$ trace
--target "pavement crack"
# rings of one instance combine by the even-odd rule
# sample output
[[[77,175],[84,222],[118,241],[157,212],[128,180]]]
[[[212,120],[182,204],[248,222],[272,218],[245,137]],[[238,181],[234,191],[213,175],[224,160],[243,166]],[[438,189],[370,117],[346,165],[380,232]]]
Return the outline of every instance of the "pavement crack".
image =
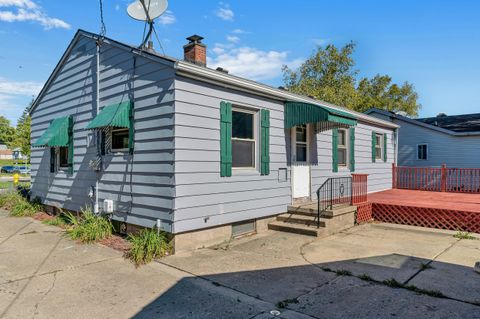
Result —
[[[46,291],[41,299],[35,304],[32,319],[33,319],[37,316],[38,312],[38,308],[40,304],[47,296],[50,292],[54,289],[57,277],[57,272],[54,272],[53,275],[53,279],[51,287]]]
[[[20,228],[14,233],[8,236],[0,242],[0,246],[1,245],[7,241],[11,238],[18,234],[21,231],[34,222],[32,221],[30,221],[30,222],[26,224]]]
[[[428,269],[431,263],[434,261],[443,254],[450,250],[452,248],[458,243],[462,240],[460,239],[458,239],[440,252],[433,256],[433,258],[428,261],[428,262],[424,264],[424,267],[422,267],[405,281],[403,284],[406,285],[417,276],[422,272]]]

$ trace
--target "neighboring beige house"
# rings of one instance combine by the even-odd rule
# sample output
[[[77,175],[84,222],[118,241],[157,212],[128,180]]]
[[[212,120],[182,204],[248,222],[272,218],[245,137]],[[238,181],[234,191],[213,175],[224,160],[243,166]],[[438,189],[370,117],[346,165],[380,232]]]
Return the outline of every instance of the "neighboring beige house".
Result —
[[[0,149],[0,159],[13,159],[13,154],[12,150],[6,149]]]

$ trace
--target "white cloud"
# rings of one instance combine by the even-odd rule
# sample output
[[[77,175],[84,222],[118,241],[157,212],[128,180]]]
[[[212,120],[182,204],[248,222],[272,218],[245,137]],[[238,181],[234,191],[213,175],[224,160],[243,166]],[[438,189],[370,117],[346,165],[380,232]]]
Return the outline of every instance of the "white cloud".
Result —
[[[298,67],[301,63],[301,59],[291,60],[288,59],[288,52],[269,51],[265,51],[255,48],[248,47],[232,48],[216,45],[212,51],[215,53],[215,57],[208,57],[208,65],[213,68],[222,67],[229,70],[231,74],[232,74],[244,77],[254,80],[266,80],[278,77],[281,73],[281,68],[285,64],[292,68]]]
[[[176,19],[172,11],[168,10],[164,13],[164,14],[159,17],[158,22],[159,23],[163,25],[165,25],[172,24],[176,22]]]
[[[0,21],[11,22],[20,22],[29,21],[38,23],[46,29],[58,28],[69,29],[70,25],[61,19],[49,17],[44,11],[41,6],[30,0],[0,0],[0,7],[10,8],[10,10],[0,10]]]
[[[10,95],[25,95],[32,96],[38,94],[41,89],[43,84],[36,82],[31,81],[19,82],[13,81],[9,81],[3,78],[0,78],[0,93]]]
[[[320,46],[322,46],[328,43],[329,42],[331,41],[328,39],[315,38],[313,39],[312,40],[312,41],[315,45]]]
[[[239,28],[235,29],[231,32],[234,34],[243,34],[247,32],[242,29],[237,29]]]
[[[220,8],[217,9],[216,13],[217,17],[221,18],[222,20],[229,21],[233,21],[234,19],[234,14],[233,10],[231,10],[228,4],[223,4],[225,3],[220,2]]]
[[[227,41],[234,43],[238,43],[240,40],[241,39],[237,36],[231,35],[227,35],[226,37]]]
[[[0,115],[6,116],[15,126],[17,118],[19,118],[25,108],[31,100],[33,96],[37,95],[40,91],[42,87],[41,83],[30,81],[18,82],[20,81],[10,81],[0,77]]]

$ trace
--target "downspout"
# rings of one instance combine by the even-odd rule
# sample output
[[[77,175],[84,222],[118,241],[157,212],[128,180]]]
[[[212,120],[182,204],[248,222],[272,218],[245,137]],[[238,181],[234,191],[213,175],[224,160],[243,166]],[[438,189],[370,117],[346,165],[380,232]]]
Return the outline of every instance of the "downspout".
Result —
[[[100,90],[100,82],[99,78],[100,74],[99,68],[100,64],[100,44],[98,39],[96,42],[96,115],[98,115],[100,111],[100,96],[99,98]],[[99,214],[99,200],[98,196],[99,192],[99,179],[100,171],[96,170],[95,193],[94,214],[97,215]],[[97,138],[96,136],[96,141],[97,155],[99,151],[99,147],[98,142],[99,144],[98,132],[96,132]]]

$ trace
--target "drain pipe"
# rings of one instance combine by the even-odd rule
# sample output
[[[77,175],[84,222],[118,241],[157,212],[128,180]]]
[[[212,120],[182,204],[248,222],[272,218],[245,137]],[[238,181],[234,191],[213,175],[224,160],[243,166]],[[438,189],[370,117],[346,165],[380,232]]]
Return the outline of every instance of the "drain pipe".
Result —
[[[100,45],[101,43],[99,38],[96,42],[96,115],[98,115],[100,111],[100,96],[99,98],[100,90],[100,81],[99,79],[100,73],[99,69],[100,65]],[[96,172],[95,193],[94,214],[97,215],[99,214],[99,200],[98,196],[99,190],[99,176],[100,172],[97,168]],[[99,152],[99,144],[100,140],[98,137],[99,132],[97,130],[96,135],[96,139],[97,157]]]

